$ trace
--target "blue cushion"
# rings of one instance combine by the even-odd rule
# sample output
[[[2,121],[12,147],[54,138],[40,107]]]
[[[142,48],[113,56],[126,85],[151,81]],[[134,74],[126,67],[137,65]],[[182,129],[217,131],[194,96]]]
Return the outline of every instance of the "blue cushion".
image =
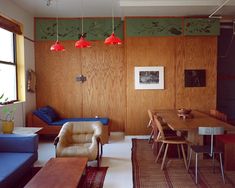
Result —
[[[28,171],[29,171],[34,162],[38,159],[37,158],[36,154],[30,153],[1,153],[0,151],[0,187],[3,188],[15,187],[15,182],[16,184],[18,180],[22,178],[23,175]]]
[[[38,135],[34,134],[29,135],[7,134],[0,134],[0,152],[33,152],[31,153],[35,152],[36,153],[38,149]]]
[[[34,111],[33,114],[34,114],[47,123],[50,123],[60,119],[58,114],[56,113],[54,109],[49,106],[44,106],[46,107],[42,107]]]
[[[66,119],[61,119],[61,120],[50,123],[50,125],[62,125],[67,122],[74,122],[89,121],[99,121],[104,125],[108,125],[109,121],[109,119],[107,118],[64,118]]]

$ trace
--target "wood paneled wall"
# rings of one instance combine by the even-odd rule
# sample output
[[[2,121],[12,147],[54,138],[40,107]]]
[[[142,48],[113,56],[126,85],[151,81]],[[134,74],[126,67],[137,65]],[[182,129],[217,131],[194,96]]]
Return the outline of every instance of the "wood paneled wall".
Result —
[[[112,121],[111,131],[124,131],[128,134],[145,134],[149,132],[146,127],[148,122],[147,109],[171,109],[183,107],[197,109],[205,111],[216,107],[216,79],[217,37],[182,37],[131,37],[126,39],[121,47],[115,46],[105,46],[102,41],[93,42],[92,48],[84,49],[78,49],[74,48],[74,41],[62,41],[67,51],[60,53],[49,52],[49,48],[54,41],[36,42],[35,46],[36,62],[37,86],[37,107],[45,105],[52,105],[63,117],[81,117],[108,116]],[[134,90],[134,66],[164,66],[165,70],[165,90]],[[206,69],[206,87],[184,88],[184,69]],[[76,82],[76,76],[80,75],[81,73],[87,77],[87,81],[83,84]]]
[[[76,49],[74,46],[75,41],[63,41],[62,43],[67,51],[58,53],[49,51],[49,49],[53,42],[46,41],[48,42],[36,42],[35,46],[36,58],[37,91],[37,107],[46,105],[50,105],[58,111],[62,117],[94,117],[97,115],[101,117],[109,117],[111,120],[111,131],[124,131],[126,116],[126,76],[123,53],[123,47],[113,48],[114,47],[105,46],[102,41],[93,42],[92,48],[84,49]],[[87,81],[83,83],[77,82],[75,78],[81,74],[87,77]]]
[[[126,43],[127,78],[127,122],[125,130],[127,134],[144,134],[148,133],[146,126],[149,120],[147,114],[147,109],[165,109],[190,108],[205,111],[216,107],[216,68],[217,46],[217,37],[148,37],[134,37],[132,38],[127,38]],[[165,90],[134,90],[134,66],[164,66],[165,70]],[[206,87],[202,87],[184,88],[184,69],[206,69]]]

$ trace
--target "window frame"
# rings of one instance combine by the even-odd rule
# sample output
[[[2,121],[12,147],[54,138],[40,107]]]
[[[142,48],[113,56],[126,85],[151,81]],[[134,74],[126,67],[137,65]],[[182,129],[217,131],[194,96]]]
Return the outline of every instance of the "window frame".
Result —
[[[15,79],[16,77],[15,81],[16,89],[15,87],[16,93],[16,99],[14,100],[7,101],[2,103],[2,105],[6,104],[10,104],[15,102],[18,101],[18,78],[17,63],[17,56],[16,41],[16,34],[13,32],[8,30],[6,31],[11,32],[13,36],[13,62],[9,62],[0,60],[0,64],[3,64],[11,66],[15,66]],[[5,28],[0,27],[1,28],[6,30]]]

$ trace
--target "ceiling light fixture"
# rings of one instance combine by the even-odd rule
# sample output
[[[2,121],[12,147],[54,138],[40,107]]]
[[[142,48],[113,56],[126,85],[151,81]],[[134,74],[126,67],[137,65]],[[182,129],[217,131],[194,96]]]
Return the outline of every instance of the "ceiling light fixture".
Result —
[[[83,0],[81,0],[81,6],[82,4],[81,8],[82,18],[81,20],[82,24],[82,33],[80,38],[77,42],[76,40],[75,47],[78,48],[84,48],[91,47],[91,42],[87,41],[85,38],[85,34],[83,32]]]
[[[105,39],[104,43],[108,45],[114,45],[118,44],[118,45],[122,44],[122,43],[121,39],[115,36],[114,31],[114,15],[113,11],[114,13],[113,6],[114,6],[113,3],[114,0],[112,0],[112,33],[109,37]]]
[[[51,51],[65,51],[65,50],[64,46],[60,44],[59,40],[58,27],[59,29],[58,18],[58,13],[57,11],[56,24],[57,36],[56,34],[57,39],[55,43],[56,44],[53,44],[50,48]],[[55,1],[56,3],[56,8],[58,12],[58,8],[57,1]]]

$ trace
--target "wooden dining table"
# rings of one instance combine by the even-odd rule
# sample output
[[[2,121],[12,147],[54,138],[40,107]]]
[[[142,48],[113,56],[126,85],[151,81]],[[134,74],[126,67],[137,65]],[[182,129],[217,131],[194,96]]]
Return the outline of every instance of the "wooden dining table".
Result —
[[[171,129],[177,131],[178,133],[187,132],[187,140],[194,144],[203,144],[203,137],[198,135],[198,127],[224,127],[224,130],[228,133],[235,133],[235,126],[232,125],[223,121],[217,119],[213,117],[208,114],[194,110],[191,111],[192,118],[185,118],[179,117],[177,110],[156,110],[157,114],[162,117],[164,121],[168,124]]]

